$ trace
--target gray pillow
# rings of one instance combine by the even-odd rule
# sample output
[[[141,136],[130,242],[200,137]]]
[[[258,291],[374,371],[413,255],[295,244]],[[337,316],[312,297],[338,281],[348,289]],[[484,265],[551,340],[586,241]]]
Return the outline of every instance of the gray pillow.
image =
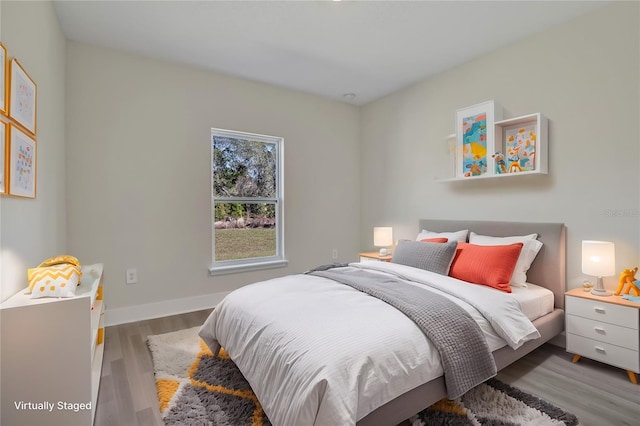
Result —
[[[453,241],[445,243],[441,243],[414,241],[400,241],[395,249],[391,262],[401,264],[418,268],[444,275],[448,275],[449,269],[456,252],[457,245],[457,241]]]

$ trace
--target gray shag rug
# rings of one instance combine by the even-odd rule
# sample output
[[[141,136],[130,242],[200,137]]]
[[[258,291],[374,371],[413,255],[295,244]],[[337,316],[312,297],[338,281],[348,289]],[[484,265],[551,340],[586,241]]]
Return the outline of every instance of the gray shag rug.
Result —
[[[545,401],[502,382],[496,379],[491,379],[465,393],[461,398],[454,400],[444,399],[419,413],[410,419],[412,426],[446,425],[451,426],[526,426],[530,425],[547,426],[555,425],[578,426],[579,422],[576,416],[561,409]]]
[[[271,424],[248,383],[223,348],[218,357],[214,356],[197,334],[199,326],[184,330],[148,337],[147,341],[152,357],[161,416],[166,426],[234,426],[238,425],[267,426]],[[443,399],[410,419],[411,426],[433,426],[437,425],[458,426],[527,426],[531,425],[544,426],[560,425],[575,426],[579,424],[576,417],[546,402],[495,379],[491,379],[468,392],[459,399],[452,401]]]

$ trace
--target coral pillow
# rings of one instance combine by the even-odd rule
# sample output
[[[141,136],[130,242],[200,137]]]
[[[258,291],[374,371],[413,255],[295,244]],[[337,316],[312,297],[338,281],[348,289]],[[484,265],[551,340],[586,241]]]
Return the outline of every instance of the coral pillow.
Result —
[[[492,287],[511,294],[510,281],[523,246],[522,242],[506,245],[482,246],[459,241],[456,252],[449,271],[449,276],[472,283],[480,284]]]
[[[538,253],[544,244],[537,240],[537,234],[533,234],[522,236],[498,237],[479,235],[471,232],[469,236],[469,243],[479,245],[502,245],[511,244],[519,242],[523,242],[523,247],[513,273],[510,284],[513,287],[527,287],[527,278],[526,274]]]
[[[427,242],[442,243],[446,243],[448,242],[448,238],[426,238],[419,241],[423,242]]]

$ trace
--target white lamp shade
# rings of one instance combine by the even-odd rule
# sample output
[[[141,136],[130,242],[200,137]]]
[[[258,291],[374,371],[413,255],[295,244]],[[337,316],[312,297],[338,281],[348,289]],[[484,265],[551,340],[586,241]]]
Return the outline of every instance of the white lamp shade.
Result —
[[[374,246],[382,247],[389,246],[393,245],[392,227],[374,227]]]
[[[614,243],[603,241],[586,241],[582,241],[582,271],[584,274],[598,277],[602,277],[615,275],[615,248]]]

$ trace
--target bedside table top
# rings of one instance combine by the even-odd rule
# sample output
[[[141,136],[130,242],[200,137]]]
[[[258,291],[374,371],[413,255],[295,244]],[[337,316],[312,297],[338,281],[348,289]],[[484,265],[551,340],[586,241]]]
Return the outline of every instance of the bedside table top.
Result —
[[[566,292],[565,295],[570,296],[583,298],[601,302],[614,304],[631,307],[635,308],[640,309],[640,303],[630,301],[622,298],[622,296],[611,295],[609,296],[600,296],[594,295],[589,291],[585,291],[581,288],[575,288]]]
[[[380,256],[379,252],[362,252],[358,254],[360,255],[358,256],[363,257],[370,258],[379,260],[390,261],[392,258],[392,256]]]

